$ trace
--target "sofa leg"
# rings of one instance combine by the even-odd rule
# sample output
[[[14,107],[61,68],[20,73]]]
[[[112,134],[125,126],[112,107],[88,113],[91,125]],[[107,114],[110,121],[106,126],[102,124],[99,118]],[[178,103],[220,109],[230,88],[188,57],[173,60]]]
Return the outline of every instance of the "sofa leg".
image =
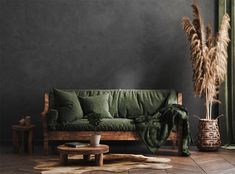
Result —
[[[44,154],[44,155],[48,155],[49,143],[49,141],[48,140],[44,140],[43,146]]]
[[[175,150],[176,148],[176,144],[177,140],[175,139],[173,140],[172,141],[172,149]]]
[[[178,147],[178,155],[181,156],[182,154],[182,140],[179,140]]]
[[[183,132],[182,127],[182,121],[179,121],[177,125],[177,134],[178,148],[178,155],[181,156],[182,154],[182,147],[183,143],[182,138],[182,130]]]

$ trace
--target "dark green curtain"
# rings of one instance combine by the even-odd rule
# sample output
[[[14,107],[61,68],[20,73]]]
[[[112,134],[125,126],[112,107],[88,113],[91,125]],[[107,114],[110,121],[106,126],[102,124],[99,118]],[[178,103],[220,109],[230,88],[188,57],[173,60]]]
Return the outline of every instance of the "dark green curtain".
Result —
[[[231,41],[228,50],[228,63],[227,76],[224,84],[222,86],[221,85],[219,98],[222,102],[219,107],[219,112],[225,116],[220,119],[221,140],[222,139],[223,144],[235,144],[235,1],[233,0],[218,0],[218,24],[220,25],[222,17],[225,13],[228,13],[231,19],[231,23],[230,37]]]

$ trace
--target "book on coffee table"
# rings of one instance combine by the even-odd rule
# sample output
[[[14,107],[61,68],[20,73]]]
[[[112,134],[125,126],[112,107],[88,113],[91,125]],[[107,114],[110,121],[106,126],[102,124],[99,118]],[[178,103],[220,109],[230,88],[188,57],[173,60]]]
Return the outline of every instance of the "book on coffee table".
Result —
[[[69,147],[76,147],[74,148],[79,147],[88,146],[89,144],[88,143],[74,142],[68,142],[64,144]]]

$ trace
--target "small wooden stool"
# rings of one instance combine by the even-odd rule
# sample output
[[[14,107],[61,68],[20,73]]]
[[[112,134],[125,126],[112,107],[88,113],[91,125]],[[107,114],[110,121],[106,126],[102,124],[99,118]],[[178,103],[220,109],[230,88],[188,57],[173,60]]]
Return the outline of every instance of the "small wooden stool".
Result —
[[[81,154],[83,155],[83,159],[86,161],[90,159],[90,155],[93,154],[95,154],[95,157],[96,165],[101,166],[103,166],[103,153],[105,153],[109,152],[109,147],[108,145],[104,145],[100,144],[100,145],[95,147],[89,146],[73,147],[69,147],[65,145],[61,145],[57,147],[58,150],[60,154],[60,157],[61,163],[66,163],[68,160],[68,155],[71,154]]]
[[[19,153],[21,146],[24,150],[25,148],[25,144],[26,144],[25,139],[26,137],[27,145],[27,152],[30,154],[32,154],[33,148],[32,142],[33,136],[33,131],[35,127],[35,125],[23,126],[17,125],[13,125],[12,128],[12,138],[14,150],[15,152]],[[20,142],[21,140],[21,144],[20,146]]]

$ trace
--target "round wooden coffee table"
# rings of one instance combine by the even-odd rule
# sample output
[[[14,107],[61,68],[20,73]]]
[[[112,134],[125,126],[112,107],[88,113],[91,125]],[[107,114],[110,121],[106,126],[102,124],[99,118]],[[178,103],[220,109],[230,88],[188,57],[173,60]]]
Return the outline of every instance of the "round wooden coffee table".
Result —
[[[88,160],[90,159],[90,155],[93,154],[95,155],[95,160],[97,165],[99,166],[103,166],[103,154],[109,152],[109,147],[108,145],[104,145],[100,144],[100,145],[95,147],[89,146],[73,147],[69,147],[65,145],[59,145],[57,148],[60,154],[60,159],[62,163],[66,163],[68,160],[68,155],[71,154],[81,154],[83,155],[83,159],[87,161]]]

